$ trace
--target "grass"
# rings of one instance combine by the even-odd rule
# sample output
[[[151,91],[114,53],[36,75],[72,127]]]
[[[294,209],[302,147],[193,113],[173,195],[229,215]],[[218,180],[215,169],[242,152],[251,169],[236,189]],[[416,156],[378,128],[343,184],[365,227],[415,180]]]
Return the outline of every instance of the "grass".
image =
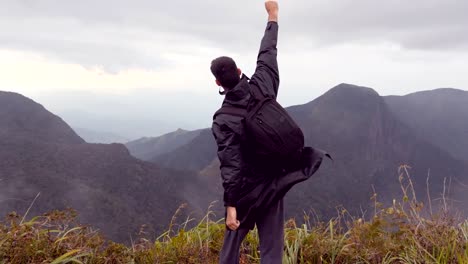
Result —
[[[402,165],[400,179],[403,194],[403,198],[386,207],[377,202],[377,194],[372,197],[375,209],[373,217],[368,220],[351,216],[346,210],[340,209],[336,217],[325,222],[311,222],[310,217],[305,217],[305,223],[300,225],[291,219],[285,223],[285,243],[283,264],[306,263],[468,263],[468,221],[460,220],[450,215],[444,206],[437,214],[428,214],[424,217],[422,212],[423,204],[416,200],[407,168]],[[182,225],[176,225],[176,214],[167,231],[155,240],[147,239],[143,228],[135,241],[129,246],[108,241],[90,227],[80,225],[75,222],[76,213],[72,210],[54,212],[26,221],[15,213],[9,214],[0,226],[0,263],[94,263],[98,264],[125,263],[217,263],[225,228],[222,221],[213,221],[213,214],[209,212],[194,228],[188,229],[187,225],[193,220],[187,219]],[[247,237],[241,248],[241,263],[259,263],[259,243],[257,233],[255,229]]]

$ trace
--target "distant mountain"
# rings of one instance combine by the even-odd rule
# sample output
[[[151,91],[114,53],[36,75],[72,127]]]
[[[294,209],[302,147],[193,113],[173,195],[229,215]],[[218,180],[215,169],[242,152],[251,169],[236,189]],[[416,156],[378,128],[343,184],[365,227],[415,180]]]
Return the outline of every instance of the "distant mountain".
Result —
[[[96,131],[83,128],[79,128],[75,127],[76,128],[73,128],[79,136],[83,138],[87,143],[100,143],[104,144],[119,143],[124,143],[129,141],[129,139],[119,135],[109,132]]]
[[[118,241],[129,241],[130,235],[134,235],[142,224],[150,225],[149,231],[161,231],[166,228],[176,209],[183,203],[188,203],[187,213],[199,214],[206,209],[209,203],[217,198],[200,176],[194,173],[161,168],[157,165],[139,160],[131,156],[125,146],[120,144],[105,145],[85,143],[67,124],[40,105],[18,94],[0,92],[0,214],[4,215],[10,211],[24,213],[36,195],[42,193],[31,209],[30,215],[37,215],[51,210],[71,207],[78,210],[82,221],[101,229],[107,236]]]
[[[99,107],[91,106],[90,109],[57,109],[56,114],[60,116],[71,126],[93,131],[110,131],[126,138],[133,139],[149,135],[160,135],[166,131],[174,128],[175,126],[166,123],[161,120],[151,118],[151,116],[145,116],[134,112],[130,108],[131,103],[129,100],[128,105],[112,105],[105,111],[99,111]],[[108,110],[110,109],[115,109],[112,111]]]
[[[158,137],[147,137],[132,141],[125,144],[128,149],[132,155],[142,160],[151,160],[162,154],[165,154],[174,150],[183,145],[187,144],[201,133],[202,130],[190,131],[179,129],[178,130]]]
[[[181,146],[174,150],[166,154],[157,156],[150,161],[152,161],[164,167],[173,168],[177,168],[185,170],[200,171],[211,163],[216,157],[216,144],[212,134],[211,129],[204,129],[200,131],[199,135],[186,144]]]
[[[423,138],[435,145],[448,152],[458,159],[468,161],[468,91],[453,89],[436,89],[436,90],[413,93],[405,96],[388,96],[384,98],[386,102],[392,111],[398,118],[415,131],[418,137]]]
[[[303,129],[307,144],[328,151],[335,158],[333,163],[326,161],[314,179],[296,186],[287,196],[288,215],[301,217],[303,210],[313,209],[317,213],[328,216],[335,214],[335,206],[342,205],[357,214],[364,208],[368,208],[374,187],[381,199],[388,202],[400,195],[397,170],[400,165],[407,164],[412,167],[411,173],[418,194],[425,193],[427,176],[430,169],[430,191],[435,197],[439,197],[445,177],[463,181],[468,179],[467,166],[453,157],[446,151],[420,136],[409,126],[402,121],[389,108],[383,97],[381,97],[373,89],[346,84],[340,84],[310,103],[287,108]],[[215,184],[219,184],[219,164],[216,160],[216,145],[208,128],[191,142],[170,153],[158,157],[154,162],[170,168],[183,168],[197,171]]]

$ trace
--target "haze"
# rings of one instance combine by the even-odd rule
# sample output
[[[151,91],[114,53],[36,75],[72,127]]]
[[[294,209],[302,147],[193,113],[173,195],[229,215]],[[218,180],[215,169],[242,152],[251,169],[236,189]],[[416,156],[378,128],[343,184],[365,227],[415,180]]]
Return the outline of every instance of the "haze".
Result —
[[[212,113],[219,107],[221,100],[209,70],[210,60],[221,55],[232,56],[248,76],[254,72],[256,55],[266,22],[263,1],[242,0],[236,1],[219,1],[211,0],[189,1],[176,0],[168,1],[121,1],[0,0],[0,90],[14,91],[34,99],[62,117],[75,128],[115,134],[124,140],[147,136],[154,136],[180,128],[195,129],[210,126]],[[466,73],[468,57],[468,2],[452,0],[374,1],[370,0],[354,1],[349,0],[333,1],[280,0],[281,7],[279,53],[279,61],[282,81],[279,99],[284,106],[309,102],[334,86],[343,82],[372,87],[382,95],[400,94],[445,87],[468,89],[468,77]]]

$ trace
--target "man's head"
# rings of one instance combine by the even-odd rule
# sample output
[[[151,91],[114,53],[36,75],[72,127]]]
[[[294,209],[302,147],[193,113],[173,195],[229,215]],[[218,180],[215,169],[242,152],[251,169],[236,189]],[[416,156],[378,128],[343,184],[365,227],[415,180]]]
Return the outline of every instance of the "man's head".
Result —
[[[211,71],[216,79],[216,84],[222,87],[227,90],[234,88],[240,81],[241,71],[237,66],[235,62],[232,58],[223,56],[216,59],[212,61],[211,66]]]

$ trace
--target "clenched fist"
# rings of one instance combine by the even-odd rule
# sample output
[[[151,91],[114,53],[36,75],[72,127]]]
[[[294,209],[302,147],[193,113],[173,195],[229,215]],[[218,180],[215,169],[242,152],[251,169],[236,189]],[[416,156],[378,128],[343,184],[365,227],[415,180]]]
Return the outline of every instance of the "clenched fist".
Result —
[[[237,219],[237,212],[235,207],[227,207],[226,225],[230,230],[234,231],[238,229],[240,225],[240,223]]]
[[[278,13],[279,9],[278,0],[266,0],[265,2],[265,6],[269,16],[269,21],[276,21],[277,23],[278,17]]]

